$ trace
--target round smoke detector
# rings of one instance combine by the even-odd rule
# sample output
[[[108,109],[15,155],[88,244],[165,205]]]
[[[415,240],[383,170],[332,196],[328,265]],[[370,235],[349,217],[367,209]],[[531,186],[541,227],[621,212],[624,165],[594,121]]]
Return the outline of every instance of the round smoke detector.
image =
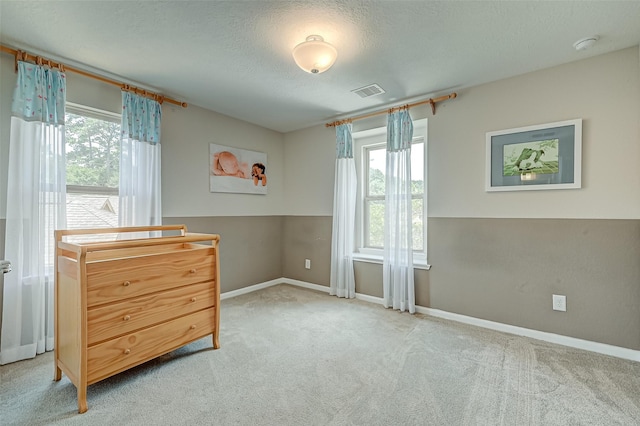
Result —
[[[585,50],[590,48],[599,40],[599,36],[595,35],[590,37],[584,38],[575,42],[572,46],[578,51],[580,51]]]

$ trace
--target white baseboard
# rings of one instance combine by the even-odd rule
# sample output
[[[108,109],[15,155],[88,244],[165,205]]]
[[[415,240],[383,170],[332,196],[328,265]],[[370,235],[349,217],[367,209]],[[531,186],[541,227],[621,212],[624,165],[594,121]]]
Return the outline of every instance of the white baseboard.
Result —
[[[441,318],[455,321],[497,331],[523,336],[539,340],[561,345],[635,361],[640,361],[640,351],[586,340],[520,327],[481,319],[435,309],[416,306],[416,312]]]
[[[256,291],[270,287],[275,285],[282,284],[284,279],[276,279],[261,283],[246,287],[240,289],[227,292],[221,293],[220,298],[222,300],[238,296]]]
[[[293,285],[310,289],[327,293],[328,294],[330,290],[331,289],[327,286],[309,283],[308,282],[291,279],[286,278],[282,278],[282,283]]]
[[[426,307],[416,306],[416,312],[427,315],[493,330],[531,338],[552,343],[625,359],[640,362],[640,351],[591,341],[510,325],[463,315]],[[221,294],[221,299],[230,298],[262,289],[279,284],[288,284],[319,291],[329,293],[329,287],[298,280],[281,278]],[[383,304],[382,298],[356,293],[356,298],[370,303]]]
[[[227,292],[221,293],[220,298],[222,300],[238,296],[256,291],[280,284],[288,284],[328,293],[329,293],[329,287],[297,280],[285,278],[276,279],[235,290]]]
[[[368,295],[364,294],[356,293],[356,299],[365,301],[371,303],[373,303],[383,305],[383,299],[378,297]]]

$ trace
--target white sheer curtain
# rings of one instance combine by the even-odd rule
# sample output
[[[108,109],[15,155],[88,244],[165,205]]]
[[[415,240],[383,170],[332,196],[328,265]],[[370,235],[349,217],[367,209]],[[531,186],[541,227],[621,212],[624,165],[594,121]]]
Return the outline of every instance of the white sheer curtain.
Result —
[[[385,307],[415,313],[415,296],[413,262],[412,239],[411,154],[411,144],[413,133],[413,124],[408,110],[404,109],[388,115],[385,194],[385,232],[383,270],[383,299]]]
[[[139,96],[131,92],[122,91],[122,103],[123,107],[119,191],[119,226],[139,226],[162,225],[161,198],[161,148],[160,141],[161,107],[157,101]]]
[[[340,297],[355,298],[355,284],[352,253],[354,249],[354,241],[357,181],[355,164],[353,156],[353,145],[351,133],[351,124],[344,124],[336,127],[336,160],[335,173],[331,259],[330,294]]]
[[[25,62],[19,62],[17,83],[14,92],[10,133],[5,244],[5,258],[12,263],[12,271],[4,276],[4,283],[0,348],[0,365],[34,357],[39,354],[53,349],[54,243],[54,230],[66,227],[66,198],[64,124],[66,93],[65,75],[61,72]]]

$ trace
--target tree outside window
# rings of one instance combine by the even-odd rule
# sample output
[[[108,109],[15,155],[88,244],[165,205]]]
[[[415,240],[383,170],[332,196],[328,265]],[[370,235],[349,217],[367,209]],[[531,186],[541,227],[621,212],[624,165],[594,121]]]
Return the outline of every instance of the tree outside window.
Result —
[[[86,109],[79,106],[67,108],[65,129],[66,151],[67,207],[67,225],[69,229],[88,228],[118,227],[118,196],[120,149],[120,115]]]

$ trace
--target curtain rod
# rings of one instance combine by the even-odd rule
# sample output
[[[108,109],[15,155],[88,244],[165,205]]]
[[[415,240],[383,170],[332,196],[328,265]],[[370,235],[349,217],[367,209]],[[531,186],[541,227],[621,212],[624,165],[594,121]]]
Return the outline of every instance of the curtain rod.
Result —
[[[358,120],[375,116],[387,113],[391,113],[421,105],[430,104],[431,106],[432,112],[435,116],[435,104],[443,101],[456,98],[457,94],[455,92],[448,95],[441,96],[435,99],[431,98],[426,100],[408,104],[401,106],[379,111],[374,112],[350,118],[336,121],[329,123],[324,124],[327,127],[334,127],[343,124]]]
[[[120,87],[124,91],[132,92],[139,95],[153,99],[160,103],[166,102],[186,108],[188,104],[153,92],[137,88],[121,82],[92,73],[45,58],[41,56],[29,54],[23,51],[10,48],[0,44],[0,51],[11,54],[15,56],[17,71],[17,63],[19,60],[26,61],[31,61],[39,65],[46,65],[54,68],[58,68],[62,71],[69,71],[110,84]]]

